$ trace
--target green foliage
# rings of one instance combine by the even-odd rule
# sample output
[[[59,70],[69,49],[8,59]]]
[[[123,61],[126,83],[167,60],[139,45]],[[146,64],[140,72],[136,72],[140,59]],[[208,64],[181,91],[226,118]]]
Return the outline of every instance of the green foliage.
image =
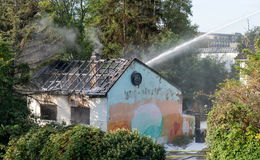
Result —
[[[207,156],[209,160],[210,159],[215,160],[215,159],[220,160],[234,160],[232,159],[241,160],[255,160],[260,157],[260,149],[259,151],[260,143],[260,138],[257,139],[257,134],[259,137],[259,133],[256,126],[259,126],[259,120],[257,120],[260,114],[252,110],[251,106],[246,106],[239,104],[235,104],[232,106],[226,106],[226,108],[221,108],[228,113],[224,114],[217,115],[222,117],[215,117],[216,115],[217,109],[214,108],[209,116],[210,118],[208,123],[210,125],[207,137],[207,141],[209,145],[210,150]],[[212,123],[213,120],[222,121],[222,122],[218,123],[218,126],[213,126]]]
[[[3,41],[11,43],[14,46],[19,49],[19,48],[23,47],[24,43],[23,43],[28,37],[28,31],[30,27],[28,27],[28,24],[33,20],[35,15],[38,13],[39,9],[36,0],[6,0],[2,2],[1,1],[0,10],[0,20],[1,18],[0,25],[0,37]]]
[[[38,39],[32,36],[35,34],[34,28],[35,22],[50,16],[57,27],[64,28],[74,29],[77,34],[76,41],[76,45],[69,48],[60,47],[59,50],[63,53],[61,58],[70,59],[88,59],[91,55],[93,49],[97,49],[102,50],[103,58],[117,58],[121,56],[129,57],[141,57],[148,54],[157,53],[163,49],[170,48],[172,44],[176,44],[180,37],[190,37],[194,35],[197,26],[192,26],[189,17],[191,14],[191,0],[150,0],[138,1],[122,0],[118,1],[108,0],[43,0],[39,1],[35,0],[6,0],[0,8],[1,9],[0,36],[6,41],[11,42],[19,51],[23,51],[31,40]],[[28,45],[34,47],[30,51],[35,51],[35,47],[40,45]],[[57,41],[54,40],[51,44],[58,46]],[[96,46],[96,41],[100,41],[102,45]],[[49,41],[47,36],[41,45],[44,46],[45,40]],[[97,32],[93,37],[92,35],[95,29]]]
[[[192,9],[192,2],[189,0],[163,0],[165,1],[161,1],[160,14],[161,12],[160,18],[162,19],[163,23],[167,29],[183,38],[185,37],[189,38],[196,33],[197,26],[191,25],[190,19],[189,18],[192,14],[191,7]]]
[[[81,59],[85,60],[89,58],[90,57],[93,50],[93,45],[94,45],[91,39],[90,35],[92,31],[91,29],[86,27],[85,22],[85,18],[87,15],[87,9],[86,0],[65,0],[67,1],[61,0],[43,0],[38,3],[42,13],[43,17],[48,15],[50,17],[54,20],[54,23],[58,26],[62,28],[66,27],[69,28],[74,29],[78,32],[77,36],[76,41],[77,46],[73,46],[72,48],[66,49],[66,50],[62,56],[66,59]]]
[[[11,141],[4,160],[19,160],[26,159],[30,160],[41,159],[45,160],[53,159],[57,160],[92,159],[130,159],[128,160],[137,159],[165,159],[165,152],[162,146],[157,144],[150,138],[141,136],[136,132],[131,132],[123,130],[119,130],[113,133],[106,133],[96,128],[76,125],[78,126],[71,126],[67,128],[48,126],[43,127],[39,129],[33,129],[25,135],[16,140]]]
[[[232,159],[241,160],[252,160],[259,159],[260,155],[260,135],[259,131],[260,125],[260,107],[260,93],[259,95],[260,88],[260,38],[256,44],[256,53],[247,55],[249,59],[246,63],[246,67],[242,69],[241,76],[245,77],[246,82],[241,83],[240,81],[236,80],[229,80],[223,84],[222,83],[221,89],[216,92],[214,96],[214,106],[213,110],[209,114],[208,122],[207,139],[208,146],[210,150],[207,156],[208,160],[234,160]]]
[[[106,153],[102,155],[102,159],[116,160],[121,159],[129,160],[138,159],[156,159],[161,160],[165,159],[165,152],[163,146],[156,144],[151,138],[145,137],[140,136],[137,131],[130,132],[126,130],[119,130],[113,133],[108,133],[104,138],[103,144],[102,148],[109,148]]]
[[[26,105],[26,99],[18,93],[16,92],[14,87],[23,83],[28,80],[28,67],[25,65],[14,65],[14,54],[11,50],[10,45],[0,40],[0,146],[1,144],[0,153],[1,157],[4,152],[5,146],[8,142],[11,137],[16,137],[26,132],[32,125],[32,124],[27,118],[29,111]]]
[[[191,10],[192,5],[190,0],[151,0],[136,1],[126,0],[112,1],[114,0],[91,0],[87,3],[90,15],[87,18],[87,24],[98,28],[100,31],[98,35],[101,41],[104,46],[103,51],[103,57],[110,58],[114,58],[120,56],[130,56],[136,53],[138,58],[143,54],[147,55],[151,52],[149,48],[154,46],[154,44],[159,43],[166,37],[170,40],[186,35],[192,36],[197,27],[192,26],[188,18],[191,14]],[[173,37],[168,37],[168,35],[173,35]]]
[[[23,121],[24,117],[29,113],[27,108],[25,99],[21,98],[21,96],[16,92],[15,91],[14,86],[25,82],[29,78],[27,73],[28,73],[28,67],[25,66],[27,65],[23,65],[15,66],[14,63],[14,58],[13,60],[14,55],[12,51],[10,50],[10,46],[4,42],[0,41],[0,104],[1,108],[0,113],[0,119],[1,125],[14,124],[18,123]]]
[[[101,145],[104,134],[100,129],[88,127],[80,126],[76,126],[72,128],[63,133],[58,133],[51,136],[50,140],[44,147],[41,153],[42,159],[45,160],[51,160],[51,159],[55,160],[59,159],[62,160],[67,159],[65,160],[74,159],[83,159],[87,157],[89,158],[87,159],[99,159],[102,154],[103,150],[102,151]]]
[[[15,160],[13,159],[20,160],[29,159],[33,160],[37,160],[41,159],[40,153],[43,148],[45,144],[49,139],[49,136],[58,132],[61,132],[63,128],[61,126],[50,124],[47,125],[39,128],[40,127],[35,127],[33,128],[23,136],[19,138],[15,138],[13,139],[9,142],[9,146],[5,155],[4,160]]]
[[[256,26],[258,27],[255,27],[251,29],[250,29],[242,36],[237,40],[239,43],[238,48],[239,52],[243,52],[241,51],[246,48],[254,52],[255,52],[255,43],[258,38],[259,38],[260,34],[260,26]]]

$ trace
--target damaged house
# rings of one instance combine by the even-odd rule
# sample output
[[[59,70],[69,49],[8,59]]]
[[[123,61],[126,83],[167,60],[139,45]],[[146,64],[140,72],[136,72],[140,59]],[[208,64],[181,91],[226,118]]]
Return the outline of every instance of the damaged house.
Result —
[[[76,60],[66,61],[58,60],[43,68],[33,76],[32,81],[33,87],[29,88],[32,94],[28,99],[28,106],[31,110],[33,114],[40,117],[42,122],[56,121],[60,123],[73,124],[77,123],[99,127],[104,131],[111,131],[119,128],[123,128],[131,130],[136,129],[143,135],[150,136],[158,142],[163,143],[170,142],[175,138],[182,135],[193,135],[194,131],[194,117],[189,115],[182,114],[182,96],[181,91],[163,78],[155,71],[137,59],[117,59],[107,60],[97,59],[93,58],[89,61],[82,61]]]

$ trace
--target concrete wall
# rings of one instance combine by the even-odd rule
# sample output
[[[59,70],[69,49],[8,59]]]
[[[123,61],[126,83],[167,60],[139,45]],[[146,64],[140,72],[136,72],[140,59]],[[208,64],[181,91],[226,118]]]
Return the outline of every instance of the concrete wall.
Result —
[[[193,133],[194,129],[193,123],[188,120],[186,124],[187,115],[186,117],[182,115],[182,101],[181,92],[159,76],[138,62],[134,61],[111,89],[108,93],[108,130],[114,130],[118,128],[125,128],[131,130],[137,129],[141,135],[150,136],[154,139],[156,139],[158,143],[162,143],[171,142],[175,138],[184,134]],[[131,82],[131,74],[135,71],[141,73],[142,77],[142,83],[138,86],[134,86]]]
[[[71,106],[79,106],[77,105],[88,107],[90,108],[90,125],[98,127],[105,131],[107,130],[107,100],[104,98],[95,98],[84,100],[85,97],[71,96],[58,96],[46,95],[42,94],[44,95],[36,95],[32,97],[28,98],[28,106],[30,109],[33,115],[37,116],[37,117],[41,116],[40,109],[40,104],[53,104],[57,105],[57,122],[62,123],[64,123],[68,125],[71,124]],[[50,122],[47,120],[43,120],[40,122]]]

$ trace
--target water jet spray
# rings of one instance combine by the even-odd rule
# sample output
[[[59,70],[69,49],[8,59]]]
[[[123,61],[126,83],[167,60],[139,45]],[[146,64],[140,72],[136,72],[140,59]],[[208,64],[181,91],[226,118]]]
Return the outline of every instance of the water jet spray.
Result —
[[[182,49],[187,46],[204,38],[208,35],[212,33],[214,33],[229,26],[242,20],[255,15],[259,13],[260,13],[260,10],[258,10],[245,16],[239,18],[232,21],[231,22],[219,27],[218,28],[201,35],[180,45],[175,47],[171,48],[168,50],[162,53],[148,61],[145,63],[149,66],[152,66],[157,63],[161,62],[169,58],[168,56],[172,57],[171,58],[181,53],[179,52],[177,53],[172,55],[170,54],[174,53],[179,50]],[[158,62],[156,61],[161,60]]]

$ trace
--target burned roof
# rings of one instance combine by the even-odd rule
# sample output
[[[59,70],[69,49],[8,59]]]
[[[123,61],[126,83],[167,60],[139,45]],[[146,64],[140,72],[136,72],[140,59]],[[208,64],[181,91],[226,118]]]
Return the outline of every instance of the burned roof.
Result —
[[[134,59],[127,60],[123,59],[101,60],[95,60],[85,61],[75,60],[65,61],[59,60],[52,63],[42,69],[32,78],[32,82],[35,90],[41,93],[48,92],[56,93],[61,94],[82,94],[90,96],[104,96],[109,90]]]

